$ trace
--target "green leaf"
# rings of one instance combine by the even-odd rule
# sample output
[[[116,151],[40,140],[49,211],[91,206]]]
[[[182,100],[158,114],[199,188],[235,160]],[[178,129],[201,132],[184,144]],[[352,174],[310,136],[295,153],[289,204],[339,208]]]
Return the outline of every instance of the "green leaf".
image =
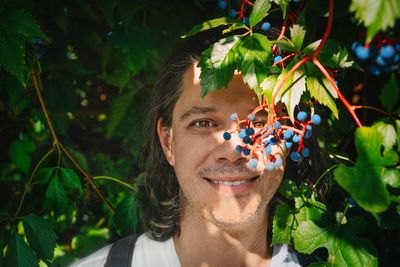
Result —
[[[10,10],[4,13],[2,19],[7,26],[11,30],[9,31],[17,33],[27,38],[28,41],[31,41],[32,38],[37,37],[42,39],[46,42],[50,42],[48,38],[41,30],[35,19],[29,14],[22,10],[17,10],[13,9],[15,10]]]
[[[369,241],[359,238],[351,231],[347,225],[333,225],[326,228],[321,228],[311,221],[306,221],[301,223],[294,233],[294,242],[295,248],[298,252],[309,254],[320,248],[326,248],[329,254],[328,259],[329,266],[351,267],[354,266],[378,266],[378,261],[373,246]]]
[[[196,33],[211,29],[217,27],[224,25],[241,23],[241,21],[240,20],[227,17],[223,17],[219,18],[206,21],[193,27],[189,32],[182,36],[180,37],[182,38],[186,38],[195,35]]]
[[[115,131],[118,126],[122,121],[129,108],[131,105],[135,95],[136,91],[134,90],[129,90],[118,96],[113,100],[112,101],[110,105],[110,117],[107,121],[106,132],[106,136],[109,140],[112,137]]]
[[[383,137],[383,142],[382,144],[384,148],[384,150],[383,152],[385,153],[393,148],[393,147],[396,143],[397,139],[397,136],[396,131],[393,125],[382,123],[384,122],[379,122],[373,125],[373,127],[377,129],[381,134]]]
[[[382,104],[386,109],[388,112],[392,111],[395,107],[399,97],[399,92],[400,88],[398,86],[396,78],[394,74],[392,74],[388,83],[385,84],[381,89],[379,97]]]
[[[81,182],[79,177],[73,169],[65,168],[59,168],[60,178],[63,185],[66,190],[69,191],[75,190],[79,192],[82,192],[82,187]]]
[[[40,184],[44,184],[48,182],[53,176],[55,173],[56,168],[42,168],[38,170],[35,176],[36,177],[35,182],[39,183]]]
[[[275,102],[282,101],[286,106],[291,121],[294,121],[294,110],[296,106],[300,103],[301,96],[306,90],[306,81],[304,73],[300,70],[296,70],[295,72],[290,75],[280,90],[278,96],[275,100]],[[288,66],[278,77],[278,82],[283,79],[288,73],[290,69]],[[279,89],[275,86],[274,93]]]
[[[69,200],[66,192],[58,175],[59,174],[55,174],[55,175],[52,179],[48,187],[45,195],[46,197],[45,204],[48,208],[52,209],[57,212],[61,212],[65,210],[68,206],[69,204]]]
[[[3,81],[4,83],[4,88],[7,92],[9,97],[8,100],[8,107],[11,112],[18,116],[22,114],[23,111],[27,108],[28,104],[28,99],[26,96],[27,90],[23,87],[21,83],[15,76],[11,75],[4,75]]]
[[[290,0],[270,0],[273,2],[280,6],[280,7],[282,11],[283,17],[286,17],[286,13],[287,7],[289,4]]]
[[[292,244],[292,232],[295,228],[296,223],[295,221],[295,217],[291,208],[286,204],[281,204],[276,207],[274,214],[273,223],[273,227],[272,244],[282,244],[280,243],[288,244]]]
[[[25,86],[25,58],[24,60],[25,54],[25,47],[23,42],[15,36],[7,34],[4,31],[0,36],[0,67],[4,68],[9,73],[16,76],[21,83],[21,84]]]
[[[294,24],[290,29],[291,42],[293,43],[296,52],[297,51],[300,52],[303,45],[304,38],[306,33],[306,30],[301,26],[297,24]]]
[[[31,155],[35,150],[36,146],[35,143],[30,140],[25,136],[21,139],[16,139],[12,141],[8,152],[11,160],[22,172],[26,174],[30,171],[31,165]]]
[[[334,173],[335,179],[352,197],[361,207],[370,212],[383,212],[389,207],[390,203],[389,193],[386,188],[385,179],[385,167],[395,166],[398,160],[398,154],[394,151],[388,151],[382,155],[381,152],[381,147],[384,141],[382,134],[374,127],[363,127],[356,130],[355,137],[355,143],[358,154],[358,158],[353,168],[342,165],[335,169]]]
[[[237,36],[230,36],[220,40],[212,45],[205,51],[203,53],[198,64],[199,67],[201,67],[200,82],[202,89],[201,98],[204,98],[207,93],[214,91],[222,87],[227,85],[232,78],[234,71],[236,67],[235,56],[235,49],[240,42],[240,38]]]
[[[119,88],[120,90],[124,88],[130,78],[130,71],[127,62],[122,61],[119,65],[116,65],[112,72],[108,73],[104,73],[100,75],[100,78],[104,80],[107,84],[115,86]]]
[[[35,267],[39,266],[39,261],[35,253],[18,234],[19,233],[14,232],[11,237],[9,241],[4,261],[4,266],[21,267]]]
[[[397,151],[400,152],[400,120],[396,120],[395,122],[396,126],[397,138],[397,142],[398,146],[397,147]]]
[[[138,220],[136,200],[135,195],[131,194],[119,203],[116,209],[116,212],[114,216],[114,222],[119,230],[121,235],[122,236],[123,236],[135,233]]]
[[[260,85],[261,89],[262,89],[262,93],[264,96],[267,103],[271,103],[274,89],[276,85],[278,79],[278,75],[268,75]]]
[[[396,0],[351,0],[350,11],[355,13],[356,19],[363,23],[367,30],[367,34],[366,43],[369,43],[373,38],[379,31],[384,31],[390,27],[395,27],[396,19],[400,18],[400,1]]]
[[[267,38],[263,35],[256,33],[246,37],[239,45],[237,51],[240,62],[238,62],[238,67],[242,74],[244,82],[248,84],[250,88],[254,90],[260,97],[261,94],[260,85],[264,80],[267,74],[269,62],[271,62],[273,57],[271,50],[271,45]]]
[[[271,7],[270,1],[268,0],[256,0],[254,3],[249,19],[249,23],[251,28],[253,27],[261,21],[264,17],[268,15],[268,12]]]
[[[53,226],[49,221],[41,217],[34,214],[30,214],[21,218],[24,226],[26,236],[29,244],[36,252],[39,258],[45,261],[48,261],[52,259],[54,254],[54,250],[56,246],[56,241],[57,237],[54,231]]]
[[[113,26],[113,18],[114,10],[118,2],[118,0],[108,1],[110,0],[100,0],[96,1],[97,6],[104,16],[105,20],[106,19],[109,26]]]
[[[307,88],[311,96],[321,104],[327,106],[332,112],[337,119],[338,117],[338,111],[335,100],[338,96],[335,90],[326,78],[311,64],[306,63],[307,69],[306,80]]]

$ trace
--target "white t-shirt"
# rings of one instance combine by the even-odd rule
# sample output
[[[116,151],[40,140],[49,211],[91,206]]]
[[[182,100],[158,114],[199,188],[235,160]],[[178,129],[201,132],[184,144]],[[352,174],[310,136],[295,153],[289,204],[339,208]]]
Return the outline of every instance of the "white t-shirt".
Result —
[[[132,262],[132,267],[181,267],[178,257],[176,253],[175,247],[172,237],[163,242],[153,240],[144,234],[143,234],[136,240]],[[298,262],[296,254],[290,250],[290,248],[286,245],[277,245],[273,247],[273,253],[270,267],[302,267]],[[106,261],[111,245],[107,245],[90,255],[72,264],[70,267],[103,267]]]

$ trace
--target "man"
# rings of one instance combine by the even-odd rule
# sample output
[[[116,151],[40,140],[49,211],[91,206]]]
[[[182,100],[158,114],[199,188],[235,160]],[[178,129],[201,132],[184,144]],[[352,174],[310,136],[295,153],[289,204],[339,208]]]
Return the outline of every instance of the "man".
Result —
[[[235,146],[241,143],[241,139],[234,134],[228,143],[223,138],[223,133],[234,128],[236,123],[230,120],[230,114],[236,112],[239,117],[244,117],[259,104],[254,92],[243,83],[240,73],[236,73],[227,88],[210,93],[201,101],[200,70],[196,65],[200,56],[210,43],[207,39],[198,38],[189,42],[170,59],[155,87],[148,126],[150,155],[148,161],[146,178],[140,189],[139,199],[145,233],[138,238],[133,251],[132,266],[219,266],[298,266],[296,255],[285,246],[270,247],[270,221],[273,214],[269,214],[269,204],[280,184],[283,176],[283,166],[271,171],[265,171],[263,161],[254,169],[247,168],[247,158],[235,151]],[[104,266],[111,246],[107,246],[73,265],[81,267],[92,266]],[[259,115],[256,120],[262,123],[268,118]],[[277,152],[285,159],[285,150],[278,148]]]

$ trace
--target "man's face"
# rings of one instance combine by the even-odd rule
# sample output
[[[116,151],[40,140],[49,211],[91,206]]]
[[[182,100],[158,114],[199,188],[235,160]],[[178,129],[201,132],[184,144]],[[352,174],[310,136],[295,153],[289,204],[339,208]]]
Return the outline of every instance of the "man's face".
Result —
[[[194,65],[184,73],[182,87],[183,91],[174,108],[171,129],[163,128],[160,120],[158,127],[161,142],[168,161],[174,168],[181,190],[181,200],[184,216],[192,216],[210,221],[216,225],[223,227],[234,227],[261,217],[266,219],[266,207],[279,186],[283,173],[283,166],[273,171],[264,171],[263,157],[259,154],[259,163],[257,169],[249,169],[246,164],[247,160],[243,155],[235,152],[235,147],[242,144],[237,134],[233,134],[231,141],[224,141],[223,133],[234,129],[236,123],[230,120],[230,115],[236,112],[239,118],[245,118],[258,104],[258,100],[255,94],[243,82],[240,74],[235,74],[227,89],[223,89],[210,93],[201,101],[200,96],[200,82],[199,78],[200,70]],[[255,116],[259,124],[266,121],[267,116]]]

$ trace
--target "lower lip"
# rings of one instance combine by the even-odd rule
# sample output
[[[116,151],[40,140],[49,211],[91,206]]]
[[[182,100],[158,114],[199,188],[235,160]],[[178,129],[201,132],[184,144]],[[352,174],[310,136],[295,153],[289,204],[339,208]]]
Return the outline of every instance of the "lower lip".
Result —
[[[245,183],[239,185],[235,185],[215,184],[208,181],[207,182],[210,186],[216,190],[221,193],[234,194],[240,194],[245,192],[251,189],[257,181],[258,181],[259,177],[256,178],[251,180]]]

